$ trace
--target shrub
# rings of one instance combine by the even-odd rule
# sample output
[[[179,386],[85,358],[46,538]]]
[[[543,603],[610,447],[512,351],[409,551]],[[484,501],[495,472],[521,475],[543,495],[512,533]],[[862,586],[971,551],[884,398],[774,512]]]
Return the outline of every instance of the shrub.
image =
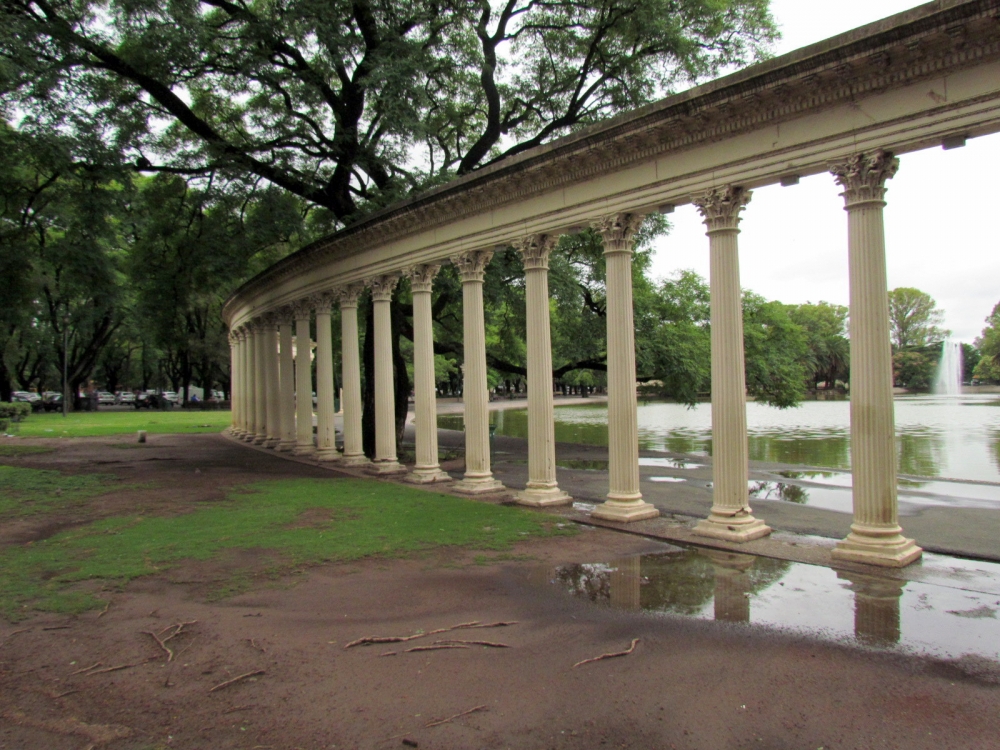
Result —
[[[5,433],[11,422],[22,422],[31,412],[31,407],[29,403],[16,402],[12,403],[6,402],[0,402],[0,433]]]

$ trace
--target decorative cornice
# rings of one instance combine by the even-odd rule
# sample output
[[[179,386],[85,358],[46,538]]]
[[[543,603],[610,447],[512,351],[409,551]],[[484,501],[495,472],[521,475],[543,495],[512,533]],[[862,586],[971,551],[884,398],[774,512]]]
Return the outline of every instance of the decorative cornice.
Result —
[[[716,188],[702,194],[692,196],[691,200],[702,216],[709,234],[726,231],[736,232],[741,219],[742,209],[749,203],[753,192],[741,186],[728,185],[721,188]]]
[[[411,291],[414,293],[431,293],[434,279],[441,267],[440,265],[424,264],[409,267],[403,270],[403,275],[410,279]]]
[[[276,263],[245,284],[228,299],[223,312],[228,317],[238,305],[277,283],[323,265],[331,259],[361,253],[417,231],[422,231],[591,178],[606,175],[638,163],[718,141],[842,105],[853,105],[858,99],[952,73],[1000,57],[1000,0],[970,0],[926,5],[772,59],[609,120],[477,170],[430,191],[385,208],[331,236],[322,238]]]
[[[895,175],[899,167],[899,159],[889,152],[880,150],[870,154],[856,154],[844,162],[830,165],[830,172],[834,175],[836,182],[844,188],[845,207],[849,208],[860,204],[877,203],[884,205],[885,183]]]
[[[338,297],[341,309],[353,308],[357,308],[358,301],[365,288],[364,282],[354,282],[356,283],[347,284],[336,289],[335,291]]]
[[[457,267],[463,282],[471,282],[475,281],[482,282],[486,268],[494,254],[493,250],[477,250],[459,254],[451,258],[451,263]]]
[[[598,218],[591,226],[602,236],[605,255],[616,253],[631,253],[633,249],[633,238],[645,218],[642,214],[628,213],[620,213]]]
[[[380,302],[390,302],[392,297],[393,292],[398,282],[399,277],[394,274],[386,274],[373,277],[367,281],[369,288],[370,286],[373,301]]]
[[[548,261],[550,253],[558,245],[559,235],[536,234],[519,239],[512,244],[522,257],[524,267],[526,271],[539,269],[548,270]]]

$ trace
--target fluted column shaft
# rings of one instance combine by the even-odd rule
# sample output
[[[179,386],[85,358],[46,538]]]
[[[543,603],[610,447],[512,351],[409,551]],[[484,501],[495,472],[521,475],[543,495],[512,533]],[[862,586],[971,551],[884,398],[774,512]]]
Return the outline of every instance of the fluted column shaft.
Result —
[[[713,504],[710,516],[695,527],[697,534],[739,543],[769,535],[771,529],[752,516],[748,500],[748,460],[745,370],[741,290],[739,275],[738,241],[740,213],[750,199],[751,192],[737,186],[727,186],[693,198],[704,219],[710,243],[710,266]]]
[[[241,439],[245,436],[247,429],[246,406],[246,388],[247,384],[246,371],[247,347],[245,334],[243,327],[236,330],[238,345],[237,368],[238,374],[234,385],[232,406],[237,415],[237,425],[236,436]]]
[[[312,455],[316,452],[313,439],[312,400],[311,346],[310,328],[311,304],[307,301],[297,303],[294,309],[296,335],[295,346],[296,415],[296,443],[293,453],[297,455]]]
[[[277,339],[278,335],[276,318],[269,316],[265,321],[264,337],[265,345],[266,397],[266,437],[265,446],[273,448],[280,443],[280,404],[279,367]]]
[[[252,390],[252,356],[251,333],[244,327],[241,332],[242,341],[241,384],[241,409],[243,426],[241,437],[245,439],[252,434],[253,411]]]
[[[616,214],[601,219],[593,225],[603,238],[606,267],[607,378],[608,384],[609,488],[606,502],[593,511],[595,517],[613,521],[630,522],[658,516],[659,512],[655,507],[643,501],[639,485],[637,409],[632,282],[632,261],[633,239],[644,217],[636,214]]]
[[[293,450],[296,444],[295,417],[295,391],[293,341],[293,319],[291,311],[286,311],[280,316],[278,329],[279,347],[279,396],[280,440],[276,450],[287,451]]]
[[[472,494],[502,490],[504,486],[492,476],[490,461],[487,370],[485,343],[485,324],[483,304],[483,280],[486,267],[493,255],[492,251],[481,250],[461,254],[451,259],[461,274],[463,293],[463,320],[464,374],[463,393],[465,432],[465,472],[462,480],[454,486],[457,491]]]
[[[397,462],[396,449],[395,398],[391,333],[391,304],[392,294],[398,280],[396,276],[384,275],[376,277],[370,281],[374,312],[375,408],[375,454],[372,470],[377,473],[400,473],[406,470]]]
[[[239,397],[238,393],[240,377],[240,369],[239,365],[241,354],[241,344],[237,331],[230,332],[231,354],[230,402],[231,412],[231,434],[235,436],[239,434],[240,428]]]
[[[254,326],[254,374],[255,434],[253,444],[263,444],[267,438],[267,347],[265,326],[261,320]]]
[[[255,324],[251,322],[246,329],[246,342],[247,346],[246,361],[246,413],[247,417],[246,432],[244,439],[249,442],[253,441],[257,434],[256,381],[256,347]]]
[[[348,465],[356,465],[369,463],[363,452],[361,383],[358,322],[357,313],[358,299],[364,288],[362,284],[357,283],[346,286],[339,290],[341,317],[342,372],[343,390],[342,400],[344,443],[343,462]]]
[[[335,444],[333,364],[331,314],[332,295],[323,295],[315,300],[316,330],[317,339],[316,360],[317,424],[317,456],[319,460],[337,461],[340,457]]]
[[[548,258],[558,241],[558,236],[535,235],[525,238],[515,245],[522,256],[525,270],[528,402],[528,482],[524,491],[518,493],[518,502],[530,506],[560,505],[572,502],[572,498],[558,487],[556,472],[550,319],[548,281]]]
[[[899,161],[887,152],[879,151],[869,155],[856,155],[846,162],[830,166],[838,183],[844,187],[845,209],[848,214],[848,239],[850,298],[850,348],[851,358],[850,403],[854,517],[851,532],[833,552],[835,558],[896,567],[906,565],[920,557],[921,549],[911,540],[903,537],[898,522],[896,459],[892,387],[893,383],[883,218],[885,183],[898,169]]]
[[[406,274],[410,280],[413,304],[413,324],[414,334],[413,345],[414,379],[415,441],[416,463],[413,471],[407,476],[407,480],[416,483],[426,483],[452,480],[450,476],[440,469],[438,457],[435,374],[433,345],[432,290],[433,280],[440,268],[436,265],[420,265],[406,270]]]

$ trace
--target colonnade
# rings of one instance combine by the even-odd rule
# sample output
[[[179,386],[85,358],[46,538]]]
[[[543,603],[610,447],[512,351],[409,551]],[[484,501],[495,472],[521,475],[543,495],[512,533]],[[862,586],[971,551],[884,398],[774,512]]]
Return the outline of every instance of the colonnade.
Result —
[[[329,289],[245,322],[231,333],[234,403],[232,432],[247,441],[323,461],[369,464],[362,451],[360,365],[357,316],[358,297],[369,286],[374,306],[376,446],[370,469],[375,474],[405,474],[408,481],[423,483],[450,481],[438,462],[431,290],[442,259]],[[849,229],[851,344],[851,424],[854,483],[854,524],[833,555],[841,559],[901,567],[917,558],[922,550],[901,534],[897,511],[891,364],[883,223],[885,184],[898,168],[898,160],[884,150],[852,157],[829,168],[843,189]],[[709,516],[694,527],[697,535],[743,543],[771,533],[763,521],[753,516],[748,501],[748,459],[742,313],[738,250],[739,221],[753,193],[736,184],[689,197],[704,218],[710,255],[713,460],[713,504]],[[644,215],[622,212],[596,218],[591,224],[603,241],[606,264],[609,461],[608,493],[593,517],[624,523],[657,517],[659,510],[643,500],[639,482],[637,408],[631,262],[635,236]],[[523,258],[526,275],[529,481],[517,499],[524,505],[541,506],[569,503],[572,499],[559,488],[556,474],[547,260],[559,237],[553,234],[528,234],[511,243]],[[453,489],[470,495],[503,490],[490,465],[487,374],[482,284],[495,248],[483,248],[452,255],[463,287],[465,474]],[[400,274],[409,278],[413,299],[416,465],[409,472],[397,459],[390,302]],[[331,306],[340,304],[343,394],[343,452],[336,448],[334,424]],[[316,384],[312,383],[310,322],[316,316]],[[317,431],[313,437],[312,388],[317,394]]]

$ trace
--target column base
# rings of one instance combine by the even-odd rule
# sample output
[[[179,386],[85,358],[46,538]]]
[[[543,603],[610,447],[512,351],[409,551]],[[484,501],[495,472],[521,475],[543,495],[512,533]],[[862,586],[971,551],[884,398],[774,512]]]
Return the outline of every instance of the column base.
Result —
[[[923,550],[911,539],[907,539],[897,532],[890,535],[865,532],[852,525],[852,531],[846,538],[838,542],[832,553],[833,559],[839,561],[854,562],[887,567],[904,567],[919,559]]]
[[[394,475],[406,473],[407,469],[395,459],[387,460],[381,460],[375,459],[367,468],[368,473],[381,476],[386,475]]]
[[[454,491],[463,494],[474,495],[499,492],[506,489],[502,483],[490,474],[483,476],[471,476],[467,475],[453,486]]]
[[[310,457],[314,457],[316,453],[316,449],[314,445],[308,444],[305,445],[301,444],[296,444],[292,451],[292,455]]]
[[[533,487],[529,485],[526,489],[517,493],[516,498],[518,504],[533,507],[544,507],[570,504],[573,502],[573,498],[556,486],[548,487]]]
[[[276,449],[280,442],[280,438],[268,438],[262,443],[263,447],[272,449]]]
[[[752,516],[749,508],[741,509],[734,513],[725,511],[719,512],[714,507],[709,517],[698,522],[692,531],[696,535],[737,543],[743,543],[769,535],[772,530],[763,521]]]
[[[341,464],[346,467],[364,466],[370,463],[370,460],[362,453],[350,455],[343,454],[341,460]]]
[[[267,439],[266,435],[254,435],[250,440],[251,444],[263,446]]]
[[[434,467],[420,467],[415,469],[404,477],[404,481],[416,484],[426,484],[448,482],[453,481],[452,477],[435,465]]]
[[[654,506],[642,500],[640,495],[636,500],[624,501],[610,498],[596,508],[591,514],[592,518],[623,523],[627,523],[655,518],[660,515],[660,511]]]
[[[293,452],[296,446],[295,440],[281,440],[275,448],[276,451],[281,452]]]
[[[341,459],[341,454],[337,451],[335,447],[331,447],[327,448],[318,448],[316,454],[316,459],[325,462],[339,462]]]

